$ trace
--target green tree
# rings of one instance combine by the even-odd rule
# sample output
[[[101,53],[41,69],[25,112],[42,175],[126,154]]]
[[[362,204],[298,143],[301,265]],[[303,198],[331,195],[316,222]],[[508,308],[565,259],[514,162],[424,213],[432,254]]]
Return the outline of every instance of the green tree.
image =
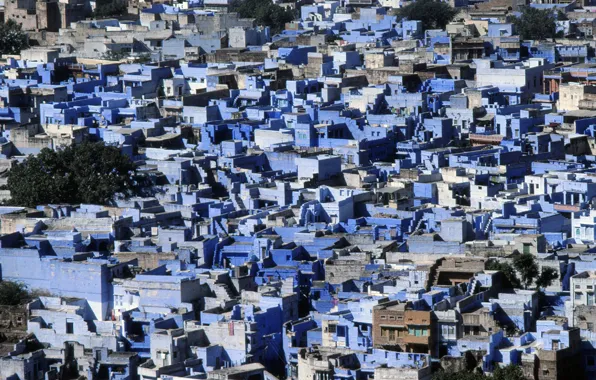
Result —
[[[109,50],[103,54],[102,59],[112,61],[120,61],[126,59],[129,55],[129,53],[125,51],[119,51]]]
[[[274,4],[272,0],[234,0],[231,6],[231,10],[238,13],[241,18],[254,18],[259,25],[268,26],[271,28],[272,33],[278,33],[285,29],[285,24],[294,20],[294,12],[290,9]]]
[[[536,286],[539,288],[545,288],[549,286],[553,283],[554,280],[558,278],[558,271],[555,269],[551,267],[543,267],[541,272],[538,276],[536,280]]]
[[[8,281],[0,281],[0,305],[7,306],[15,306],[20,304],[29,298],[29,294],[27,290],[27,286],[22,283],[18,282]]]
[[[505,277],[506,277],[510,284],[514,288],[521,288],[521,282],[517,276],[516,271],[509,263],[505,262],[499,262],[496,260],[492,259],[487,262],[486,267],[487,270],[497,270],[502,272]]]
[[[519,18],[514,18],[514,24],[518,32],[522,39],[531,40],[543,40],[549,38],[554,38],[556,35],[556,20],[551,10],[542,10],[530,7],[524,7]]]
[[[135,63],[148,63],[152,62],[151,54],[149,53],[145,53],[141,54],[135,58]]]
[[[98,0],[96,3],[96,7],[94,11],[92,16],[95,18],[107,18],[121,16],[127,14],[127,6],[125,2],[118,0]]]
[[[493,373],[492,380],[529,380],[525,376],[520,366],[511,364],[504,367],[496,367]]]
[[[80,203],[107,204],[111,202],[116,195],[129,196],[137,193],[138,187],[135,177],[135,165],[115,147],[106,146],[102,143],[85,143],[78,145],[70,146],[60,150],[43,149],[37,156],[29,156],[21,163],[15,164],[8,173],[7,184],[11,194],[11,204],[33,207],[40,204],[63,203],[75,204]]]
[[[19,24],[12,19],[9,19],[5,22],[0,22],[0,54],[19,54],[24,49],[28,48],[29,46],[28,38],[26,34],[22,29],[22,24]]]
[[[557,21],[564,21],[569,20],[565,12],[558,10],[557,13],[557,18],[556,16]]]
[[[417,20],[421,21],[424,30],[431,29],[444,29],[449,22],[457,15],[458,11],[449,5],[448,3],[435,0],[418,0],[411,2],[405,6],[396,10],[396,15],[398,18],[412,20]]]
[[[513,265],[516,270],[520,274],[522,283],[526,289],[530,286],[539,274],[539,270],[538,265],[535,258],[532,254],[528,253],[524,253],[517,256],[513,259]]]

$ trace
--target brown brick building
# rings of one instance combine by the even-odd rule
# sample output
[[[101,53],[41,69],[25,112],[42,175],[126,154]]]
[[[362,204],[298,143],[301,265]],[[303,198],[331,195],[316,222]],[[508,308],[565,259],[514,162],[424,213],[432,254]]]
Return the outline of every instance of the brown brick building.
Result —
[[[5,355],[13,350],[14,350],[14,344],[27,335],[27,327],[28,313],[26,305],[10,306],[4,305],[0,305],[0,357]]]
[[[411,303],[402,303],[398,301],[391,301],[375,306],[373,310],[373,347],[403,352],[426,353],[432,353],[434,342],[433,332],[435,328],[433,319],[430,311],[420,311],[412,309]]]
[[[5,19],[12,19],[22,25],[23,30],[30,31],[44,30],[57,33],[60,28],[68,28],[72,22],[83,20],[89,14],[91,10],[86,2],[82,0],[65,0],[61,1],[57,0],[5,0]]]

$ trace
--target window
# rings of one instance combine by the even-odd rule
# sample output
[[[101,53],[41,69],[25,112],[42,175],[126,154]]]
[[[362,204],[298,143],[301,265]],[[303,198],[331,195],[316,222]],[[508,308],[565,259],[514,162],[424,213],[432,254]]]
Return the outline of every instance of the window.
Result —
[[[582,298],[582,293],[580,292],[578,293],[576,293],[575,296],[575,300],[581,300]]]
[[[394,329],[390,329],[389,332],[389,340],[395,340],[395,331]]]
[[[74,323],[72,320],[68,319],[66,321],[66,334],[74,334]]]
[[[423,336],[423,331],[425,331],[425,330],[418,328],[414,328],[410,327],[409,330],[409,335],[414,336]]]
[[[580,289],[580,285],[575,285],[575,289]]]

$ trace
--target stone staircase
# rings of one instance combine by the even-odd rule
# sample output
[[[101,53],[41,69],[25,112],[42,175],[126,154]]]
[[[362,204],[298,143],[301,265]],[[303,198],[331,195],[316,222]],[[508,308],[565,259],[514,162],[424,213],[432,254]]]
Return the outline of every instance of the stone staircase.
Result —
[[[468,284],[467,287],[466,294],[468,295],[472,295],[476,294],[480,284],[476,279],[477,278],[472,278]]]
[[[240,196],[236,195],[234,198],[234,202],[237,209],[246,209],[244,202]]]

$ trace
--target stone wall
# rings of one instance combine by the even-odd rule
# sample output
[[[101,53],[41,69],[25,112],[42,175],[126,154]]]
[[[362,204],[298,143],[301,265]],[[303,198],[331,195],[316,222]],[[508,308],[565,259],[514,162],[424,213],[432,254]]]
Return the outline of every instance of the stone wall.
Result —
[[[0,305],[0,356],[12,350],[14,345],[27,334],[27,327],[28,313],[25,305],[11,306]]]

